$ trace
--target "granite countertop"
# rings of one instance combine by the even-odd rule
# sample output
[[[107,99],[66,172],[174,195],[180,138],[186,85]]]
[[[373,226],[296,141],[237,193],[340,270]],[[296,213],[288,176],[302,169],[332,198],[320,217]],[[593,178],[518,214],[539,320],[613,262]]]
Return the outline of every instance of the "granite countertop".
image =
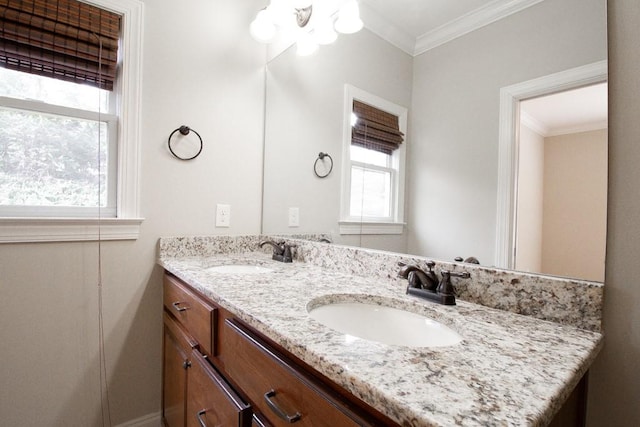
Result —
[[[206,256],[166,256],[159,259],[159,264],[356,396],[404,426],[468,426],[547,425],[593,361],[603,343],[601,334],[470,303],[459,300],[456,306],[443,306],[405,295],[406,280],[365,278],[302,262],[287,264],[274,261],[263,252]],[[445,324],[463,336],[463,342],[449,347],[417,348],[389,345],[358,339],[349,339],[310,318],[307,313],[307,303],[318,299],[333,301],[344,300],[383,303],[425,315]],[[271,272],[239,275],[209,271],[210,267],[231,264],[250,264],[270,268]]]

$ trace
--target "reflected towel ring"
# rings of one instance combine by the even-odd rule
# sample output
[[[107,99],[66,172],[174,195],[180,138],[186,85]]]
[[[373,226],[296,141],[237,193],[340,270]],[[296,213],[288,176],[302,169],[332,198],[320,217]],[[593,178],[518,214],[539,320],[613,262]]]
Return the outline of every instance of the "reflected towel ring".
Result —
[[[320,152],[317,159],[315,160],[314,167],[314,174],[320,178],[324,178],[328,176],[332,171],[333,167],[333,160],[331,156],[327,153]],[[330,161],[330,166],[329,170],[326,174],[322,175],[318,173],[317,169],[317,165],[319,160],[324,160],[325,157],[328,157]]]
[[[190,160],[194,159],[199,156],[202,151],[203,147],[203,141],[199,133],[193,129],[189,128],[188,126],[182,125],[171,133],[168,139],[168,146],[170,151],[173,156],[181,160]],[[200,142],[200,147],[196,154],[191,157],[181,157],[174,152],[171,145],[171,140],[173,136],[176,132],[180,132],[181,135],[186,136],[191,132],[195,133],[198,137]]]

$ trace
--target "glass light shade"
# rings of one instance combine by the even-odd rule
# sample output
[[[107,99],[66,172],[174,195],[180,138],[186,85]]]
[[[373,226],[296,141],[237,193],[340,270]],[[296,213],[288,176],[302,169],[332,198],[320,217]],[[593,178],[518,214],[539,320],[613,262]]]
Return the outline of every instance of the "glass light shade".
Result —
[[[296,44],[297,48],[296,53],[300,56],[306,56],[310,55],[315,52],[318,48],[318,44],[314,41],[311,35],[305,31],[301,31],[298,37]]]
[[[329,18],[325,18],[315,23],[315,27],[313,33],[313,38],[318,44],[325,45],[335,42],[338,36],[335,30],[334,31],[332,20]]]
[[[339,11],[338,18],[335,23],[335,29],[339,32],[345,34],[351,34],[357,32],[362,29],[363,23],[360,18],[358,2],[354,0],[351,0],[344,4]]]
[[[274,39],[276,32],[275,26],[271,20],[269,15],[266,10],[261,10],[257,15],[253,22],[250,25],[250,33],[254,39],[260,42],[265,43],[269,43]]]
[[[291,5],[288,1],[284,0],[272,0],[270,4],[266,9],[266,11],[269,16],[272,23],[278,26],[283,27],[288,26],[295,23],[295,18],[294,11],[291,7]]]

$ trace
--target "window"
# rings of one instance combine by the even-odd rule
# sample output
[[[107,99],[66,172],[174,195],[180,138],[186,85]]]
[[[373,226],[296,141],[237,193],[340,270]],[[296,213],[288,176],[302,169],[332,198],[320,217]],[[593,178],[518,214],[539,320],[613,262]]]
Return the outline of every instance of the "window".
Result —
[[[97,217],[100,209],[100,214],[109,217],[116,217],[117,135],[118,116],[107,112],[114,98],[109,91],[93,87],[17,71],[0,68],[0,130],[0,191],[0,215],[11,217],[33,216],[42,217],[52,216],[63,217]]]
[[[347,85],[345,91],[345,124],[343,146],[344,157],[340,230],[341,234],[401,234],[403,229],[404,181],[404,171],[406,144],[405,140],[407,109],[351,86]]]
[[[52,0],[44,3],[38,0],[7,1],[0,9],[0,242],[112,239],[137,238],[141,221],[138,210],[139,82],[141,71],[142,3],[137,0]]]

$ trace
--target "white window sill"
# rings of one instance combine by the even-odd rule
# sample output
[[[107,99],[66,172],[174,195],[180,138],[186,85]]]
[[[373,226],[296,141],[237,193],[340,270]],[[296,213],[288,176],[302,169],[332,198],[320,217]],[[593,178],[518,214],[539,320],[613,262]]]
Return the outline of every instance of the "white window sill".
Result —
[[[142,218],[123,219],[115,218],[0,218],[0,243],[54,242],[90,241],[105,240],[134,240],[138,238]]]
[[[399,222],[371,222],[349,221],[339,221],[339,231],[341,235],[378,235],[403,234],[405,223]]]

